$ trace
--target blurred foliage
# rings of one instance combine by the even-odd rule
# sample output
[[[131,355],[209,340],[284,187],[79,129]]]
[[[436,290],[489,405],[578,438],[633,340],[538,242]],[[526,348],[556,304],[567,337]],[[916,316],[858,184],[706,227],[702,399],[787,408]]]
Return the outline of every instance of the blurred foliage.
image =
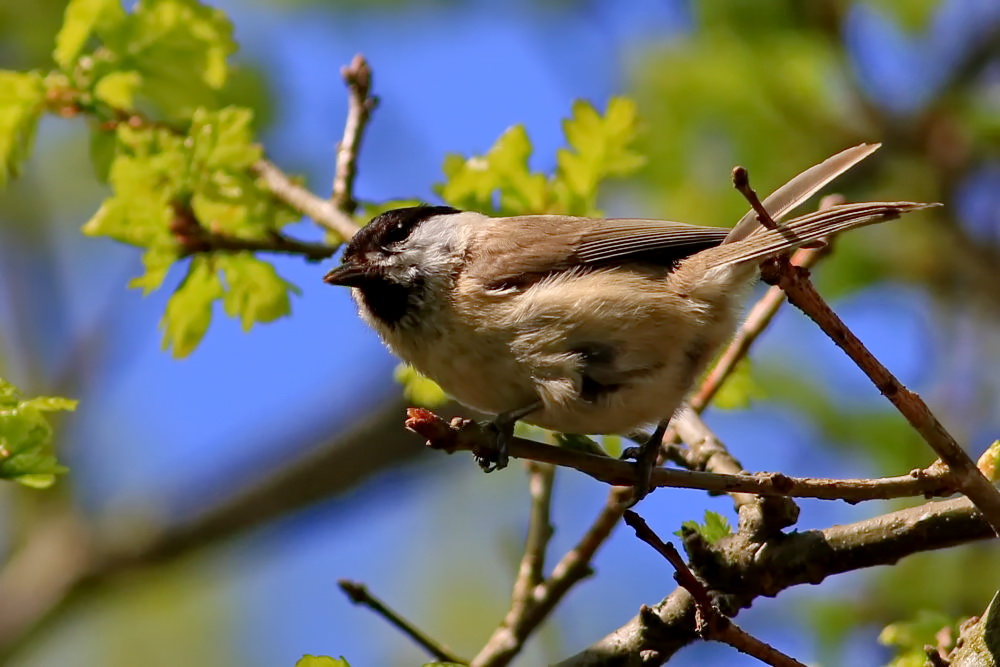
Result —
[[[893,660],[888,663],[886,667],[924,667],[927,658],[924,646],[939,646],[939,633],[946,632],[953,640],[957,635],[957,622],[938,612],[924,610],[918,613],[912,620],[893,623],[885,627],[879,635],[878,639],[881,644],[895,648],[897,652]]]
[[[331,657],[323,656],[304,655],[301,659],[296,662],[295,667],[350,667],[349,663],[343,657],[336,659]]]
[[[405,363],[399,363],[394,372],[394,379],[402,385],[404,395],[407,400],[418,406],[430,408],[435,408],[447,402],[448,398],[444,391],[432,380],[420,374],[417,370]]]
[[[16,387],[0,378],[0,479],[12,480],[32,488],[47,488],[55,482],[56,475],[65,473],[67,469],[58,463],[51,451],[51,444],[53,432],[45,413],[56,411],[74,411],[78,401],[59,397],[39,397],[28,399],[22,397]]]

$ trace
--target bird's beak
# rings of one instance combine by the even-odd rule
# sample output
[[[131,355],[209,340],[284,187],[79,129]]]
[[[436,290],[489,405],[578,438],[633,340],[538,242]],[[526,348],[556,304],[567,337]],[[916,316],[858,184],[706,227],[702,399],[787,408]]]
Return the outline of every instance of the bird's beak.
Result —
[[[323,279],[327,284],[351,287],[360,287],[370,282],[373,278],[373,272],[369,269],[363,266],[348,262],[328,272]]]

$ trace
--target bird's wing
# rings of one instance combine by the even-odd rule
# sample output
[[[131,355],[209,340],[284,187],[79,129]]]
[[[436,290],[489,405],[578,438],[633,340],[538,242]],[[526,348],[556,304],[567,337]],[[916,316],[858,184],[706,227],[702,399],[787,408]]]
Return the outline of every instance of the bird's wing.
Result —
[[[542,215],[494,218],[481,231],[472,247],[475,254],[467,258],[465,274],[495,289],[523,287],[559,272],[631,261],[670,268],[683,259],[702,250],[720,245],[729,231],[723,228],[702,227],[675,222],[646,219],[598,219]]]
[[[800,173],[771,194],[762,202],[772,219],[777,221],[793,209],[800,205],[826,185],[843,173],[876,151],[882,144],[861,144],[847,149]],[[726,243],[742,240],[759,226],[756,213],[750,209],[729,232]]]

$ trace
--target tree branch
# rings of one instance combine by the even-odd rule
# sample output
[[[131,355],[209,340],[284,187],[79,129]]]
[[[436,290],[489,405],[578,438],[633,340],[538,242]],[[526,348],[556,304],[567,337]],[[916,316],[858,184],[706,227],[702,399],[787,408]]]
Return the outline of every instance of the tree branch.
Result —
[[[378,99],[370,95],[372,80],[372,70],[363,55],[357,54],[350,64],[341,68],[341,75],[348,89],[348,111],[342,140],[338,143],[335,174],[332,189],[331,203],[338,209],[348,214],[352,214],[358,206],[353,194],[353,188],[357,170],[357,162],[363,136],[372,112],[377,105]]]
[[[344,240],[349,240],[358,231],[358,226],[351,217],[330,201],[317,196],[307,189],[297,184],[275,165],[267,160],[261,160],[252,165],[252,170],[264,183],[273,195],[298,212],[311,218],[317,223]]]
[[[370,593],[365,585],[345,579],[340,579],[337,584],[353,603],[367,607],[380,616],[411,639],[439,661],[453,663],[468,664],[467,660],[459,657],[449,649],[418,629],[411,623],[389,607],[382,601]]]
[[[756,546],[753,558],[747,558],[748,543],[725,544],[712,552],[721,582],[709,582],[713,589],[732,596],[737,607],[747,607],[756,597],[776,595],[786,588],[801,584],[817,584],[829,576],[879,565],[890,565],[909,555],[994,537],[991,527],[967,497],[931,502],[850,524],[830,527],[824,530],[791,533]],[[641,612],[627,623],[578,654],[560,663],[561,667],[592,667],[616,664],[661,664],[681,648],[698,638],[695,626],[695,601],[685,589],[678,589],[656,605]],[[640,654],[656,657],[639,663]]]
[[[950,495],[955,492],[955,483],[948,470],[933,466],[927,469],[913,471],[908,475],[876,479],[848,479],[792,478],[781,473],[729,474],[662,468],[653,470],[652,483],[653,487],[673,487],[699,489],[713,492],[744,493],[762,496],[806,497],[853,502],[901,497]],[[631,486],[636,481],[636,467],[630,462],[514,437],[508,444],[509,456],[576,469],[600,481],[617,486]],[[406,427],[427,439],[427,447],[452,453],[459,451],[481,452],[495,445],[495,436],[474,421],[458,418],[448,422],[428,410],[409,408]]]
[[[529,491],[531,499],[531,511],[527,538],[511,597],[511,607],[503,623],[508,626],[516,625],[530,603],[531,594],[535,587],[544,580],[544,565],[547,547],[553,532],[550,516],[552,494],[555,475],[555,466],[529,461],[527,465],[529,480]]]
[[[787,294],[790,302],[812,319],[858,366],[872,381],[881,393],[893,404],[916,431],[952,471],[961,491],[971,498],[1000,535],[1000,493],[980,472],[975,463],[937,419],[919,396],[906,388],[874,356],[824,301],[810,281],[808,271],[800,268],[779,265],[775,272],[769,272],[768,278],[775,281]]]
[[[708,590],[689,568],[673,545],[663,541],[637,513],[627,510],[624,515],[625,523],[633,529],[637,537],[649,545],[668,561],[675,568],[675,580],[690,593],[696,607],[695,629],[702,638],[723,642],[767,664],[777,667],[806,667],[804,664],[779,651],[765,642],[746,632],[722,613],[712,601]]]

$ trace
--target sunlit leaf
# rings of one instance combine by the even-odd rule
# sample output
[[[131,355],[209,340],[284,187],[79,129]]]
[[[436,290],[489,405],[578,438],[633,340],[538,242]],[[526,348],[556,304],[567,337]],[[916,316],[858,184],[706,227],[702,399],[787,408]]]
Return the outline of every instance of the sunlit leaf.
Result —
[[[0,70],[0,188],[4,185],[9,177],[17,175],[19,166],[29,152],[37,124],[43,109],[44,87],[42,78],[38,73],[30,72],[24,73]]]
[[[681,529],[674,534],[682,537],[684,533],[684,529],[690,530],[700,534],[708,543],[713,544],[732,533],[731,527],[727,519],[718,513],[706,509],[704,516],[704,523],[700,524],[693,520],[684,521]]]
[[[133,101],[135,93],[142,84],[142,76],[136,71],[113,71],[100,78],[94,86],[94,95],[100,100],[117,109],[129,109],[134,106]]]
[[[644,157],[633,149],[638,127],[638,116],[635,103],[627,98],[611,98],[604,116],[600,115],[595,108],[585,101],[574,102],[572,116],[562,123],[569,148],[557,151],[558,166],[554,183],[556,195],[567,213],[578,215],[597,215],[596,205],[598,186],[605,178],[631,174],[645,163]]]
[[[73,411],[78,401],[59,397],[40,397],[24,399],[13,385],[0,379],[0,479],[9,479],[34,488],[45,488],[53,484],[57,475],[66,472],[66,468],[58,463],[51,451],[52,429],[44,413],[55,411]]]
[[[120,0],[70,0],[66,7],[63,23],[57,36],[53,58],[60,67],[67,68],[74,62],[94,32],[98,28],[109,29],[124,18],[124,12]]]
[[[297,661],[295,667],[350,667],[349,663],[343,657],[336,659],[331,657],[323,656],[304,655],[299,661]]]
[[[289,296],[290,292],[300,293],[296,287],[279,276],[272,265],[259,259],[248,253],[233,254],[216,256],[215,265],[222,270],[226,285],[223,301],[226,313],[230,316],[239,318],[244,331],[248,331],[254,324],[270,322],[290,314],[291,308]]]
[[[236,50],[231,23],[222,11],[192,0],[140,0],[130,14],[114,29],[102,34],[104,46],[113,66],[119,70],[136,72],[142,77],[138,92],[150,99],[170,117],[181,118],[189,116],[197,107],[214,107],[217,102],[216,91],[225,83],[228,71],[227,58]]]
[[[197,347],[206,332],[212,318],[212,306],[215,300],[223,296],[223,287],[210,257],[197,256],[192,259],[187,276],[169,300],[160,325],[164,332],[163,341],[163,348],[172,350],[173,355],[178,358],[186,357]]]

